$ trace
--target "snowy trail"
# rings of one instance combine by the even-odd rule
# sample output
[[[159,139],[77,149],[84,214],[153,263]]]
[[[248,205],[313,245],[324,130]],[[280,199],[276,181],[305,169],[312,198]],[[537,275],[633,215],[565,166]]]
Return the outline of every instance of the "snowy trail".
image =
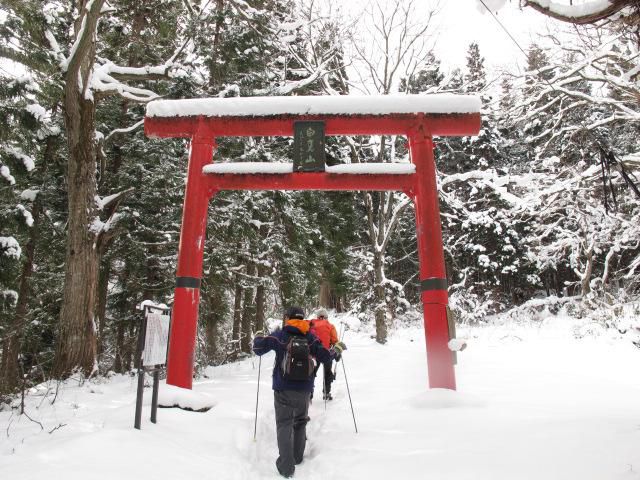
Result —
[[[457,371],[459,392],[427,390],[424,342],[420,328],[401,330],[384,346],[376,344],[367,334],[348,332],[345,359],[359,433],[355,434],[341,364],[335,384],[335,399],[327,404],[317,398],[311,406],[306,460],[297,468],[295,478],[304,480],[359,479],[519,479],[640,479],[640,352],[628,339],[608,332],[576,339],[577,323],[569,319],[553,319],[536,326],[465,328],[458,335],[470,337],[470,347],[459,355]],[[53,406],[48,399],[33,393],[28,397],[27,412],[43,424],[44,429],[22,416],[0,411],[0,471],[6,479],[64,478],[69,480],[154,478],[163,479],[278,479],[274,464],[276,456],[275,425],[270,377],[273,360],[271,353],[263,358],[257,441],[252,442],[258,359],[208,369],[209,378],[194,383],[194,391],[209,393],[218,401],[215,407],[204,414],[161,408],[156,426],[148,422],[150,390],[146,391],[142,431],[132,429],[135,395],[135,379],[120,376],[102,384],[65,385]]]

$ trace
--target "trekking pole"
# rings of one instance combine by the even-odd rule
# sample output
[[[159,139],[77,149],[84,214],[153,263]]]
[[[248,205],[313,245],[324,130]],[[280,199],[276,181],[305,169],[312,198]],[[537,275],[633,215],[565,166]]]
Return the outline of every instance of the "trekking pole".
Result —
[[[261,356],[259,356],[258,382],[257,383],[256,405],[255,411],[254,432],[254,439],[253,437],[254,442],[256,441],[257,431],[257,420],[258,412],[259,390],[260,383],[261,365]]]
[[[327,408],[327,402],[326,383],[326,365],[323,365],[323,393],[324,407],[325,412]]]
[[[341,358],[341,360],[343,368],[343,372],[345,377],[345,381],[347,389],[353,420],[354,422],[355,432],[358,433],[356,421],[351,397],[346,373],[346,369],[344,363],[344,358]]]
[[[341,343],[344,339],[345,334],[346,336],[346,330],[345,328],[343,332],[343,328],[345,324],[344,322],[341,322],[341,327],[340,331],[339,340]],[[337,363],[339,362],[336,362],[335,368],[333,373],[334,377],[334,381],[335,380],[337,372]]]

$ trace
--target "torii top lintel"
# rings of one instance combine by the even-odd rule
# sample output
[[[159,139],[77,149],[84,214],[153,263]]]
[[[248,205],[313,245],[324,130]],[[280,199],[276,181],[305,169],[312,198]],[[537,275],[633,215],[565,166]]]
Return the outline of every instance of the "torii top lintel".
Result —
[[[158,100],[148,104],[145,121],[145,134],[151,137],[172,137],[279,136],[293,136],[293,121],[314,120],[325,121],[325,135],[378,135],[385,134],[408,135],[412,130],[421,127],[428,136],[461,136],[477,134],[480,128],[480,100],[476,96],[445,94],[424,95],[340,96],[249,97],[217,98],[178,100]]]

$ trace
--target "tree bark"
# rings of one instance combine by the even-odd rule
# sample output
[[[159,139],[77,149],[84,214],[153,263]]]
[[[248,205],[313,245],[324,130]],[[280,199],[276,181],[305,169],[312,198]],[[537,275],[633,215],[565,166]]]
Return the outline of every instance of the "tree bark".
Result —
[[[66,252],[65,279],[55,360],[54,374],[58,376],[66,376],[79,367],[87,376],[93,372],[96,354],[96,332],[94,316],[98,270],[98,255],[95,247],[96,235],[90,231],[90,225],[97,215],[95,200],[96,189],[94,135],[95,109],[93,103],[83,98],[76,92],[67,90],[65,118],[70,155],[68,167],[68,227]]]
[[[583,297],[587,295],[591,292],[590,282],[592,274],[593,264],[593,247],[590,247],[586,253],[586,262],[585,271],[581,281],[581,294]]]
[[[367,194],[366,199],[368,225],[374,264],[374,289],[375,305],[374,310],[376,326],[376,341],[382,344],[386,343],[388,332],[386,317],[388,308],[385,292],[384,282],[385,276],[384,272],[385,254],[388,243],[389,237],[397,222],[397,215],[394,220],[392,213],[393,209],[393,197],[386,197],[392,193],[378,192],[376,196],[376,202],[374,206],[373,194]]]
[[[123,358],[125,334],[125,328],[123,322],[119,320],[116,327],[116,349],[114,361],[113,370],[117,373],[124,373],[124,358]]]
[[[254,331],[265,331],[265,319],[266,297],[266,291],[265,278],[270,269],[263,262],[259,262],[257,268],[257,272],[258,282],[256,290],[255,303],[255,320]],[[265,224],[261,224],[259,230],[260,238],[264,241],[268,237],[269,230]]]
[[[224,25],[224,0],[216,0],[216,9],[215,7],[216,16],[215,27],[212,42],[212,57],[210,60],[209,73],[210,71],[209,87],[214,88],[220,88],[221,84],[221,68],[217,63],[222,35],[222,29]]]
[[[376,342],[383,344],[387,342],[387,334],[386,313],[387,309],[384,285],[383,286],[384,273],[383,269],[384,257],[380,252],[376,252],[374,256],[374,291],[376,300],[375,311],[376,337]]]
[[[255,318],[255,331],[265,331],[265,317],[266,295],[266,288],[263,280],[267,272],[267,267],[261,264],[258,267],[258,271],[259,283],[256,289],[256,296],[255,303],[256,307]]]
[[[212,275],[207,282],[207,289],[203,293],[203,299],[207,304],[207,310],[208,314],[203,318],[206,338],[206,358],[209,363],[217,363],[221,356],[220,346],[221,334],[220,328],[224,323],[226,309],[225,302],[225,289],[223,286],[223,279],[216,275]]]
[[[41,207],[40,195],[35,200],[32,211],[33,222],[25,252],[25,260],[20,278],[18,297],[15,313],[12,320],[8,326],[9,336],[4,339],[2,351],[2,363],[0,367],[0,393],[11,393],[19,386],[19,359],[26,320],[31,278],[33,271],[33,263],[36,243],[38,238]]]
[[[241,325],[241,340],[240,344],[242,353],[250,353],[251,347],[252,328],[254,323],[255,312],[254,295],[254,291],[255,287],[249,283],[244,290],[244,294]],[[255,263],[249,258],[247,265],[247,275],[251,277],[255,275],[256,271]]]
[[[146,279],[145,280],[146,284],[143,291],[143,299],[154,299],[157,294],[157,288],[161,281],[162,277],[161,269],[158,258],[158,249],[157,245],[149,245],[147,255],[146,262],[145,275]]]
[[[97,335],[97,355],[100,356],[104,351],[104,332],[106,320],[106,309],[108,294],[108,290],[111,267],[111,261],[108,259],[101,264],[99,274],[96,316],[97,320],[97,326],[98,330]]]
[[[320,284],[319,293],[318,298],[319,296],[319,304],[321,307],[330,308],[331,300],[330,288],[331,289],[329,282],[326,278],[322,278]]]
[[[240,336],[241,326],[241,317],[242,311],[241,307],[242,303],[242,293],[243,291],[241,282],[239,276],[235,274],[234,309],[232,335],[232,340],[239,340]]]
[[[98,252],[96,246],[96,233],[90,229],[97,216],[96,196],[96,154],[95,121],[96,106],[91,95],[89,82],[95,58],[97,26],[104,0],[95,0],[90,4],[83,0],[79,9],[82,13],[76,23],[77,47],[69,61],[64,84],[64,117],[69,153],[67,172],[68,202],[68,227],[66,249],[65,278],[53,373],[58,377],[64,377],[78,369],[87,375],[92,374],[95,368],[97,344],[96,339],[95,312],[98,277]]]
[[[220,322],[217,315],[210,315],[205,324],[205,333],[207,341],[206,350],[206,354],[207,360],[210,364],[214,364],[217,360],[219,356],[219,350],[218,346],[220,334]]]

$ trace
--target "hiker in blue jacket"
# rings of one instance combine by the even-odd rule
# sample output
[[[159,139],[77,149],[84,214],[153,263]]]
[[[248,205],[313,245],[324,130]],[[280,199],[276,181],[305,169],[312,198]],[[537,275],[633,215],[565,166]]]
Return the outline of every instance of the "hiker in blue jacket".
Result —
[[[299,307],[291,307],[286,310],[284,317],[284,327],[264,336],[261,332],[257,332],[253,342],[253,351],[260,356],[272,350],[276,352],[272,383],[274,399],[279,456],[275,463],[281,476],[288,478],[294,475],[295,465],[302,462],[306,441],[306,425],[309,420],[308,411],[310,398],[314,385],[314,357],[321,362],[328,362],[345,349],[344,343],[337,344],[330,350],[325,349],[317,337],[309,332],[310,323],[304,320],[304,311]]]

